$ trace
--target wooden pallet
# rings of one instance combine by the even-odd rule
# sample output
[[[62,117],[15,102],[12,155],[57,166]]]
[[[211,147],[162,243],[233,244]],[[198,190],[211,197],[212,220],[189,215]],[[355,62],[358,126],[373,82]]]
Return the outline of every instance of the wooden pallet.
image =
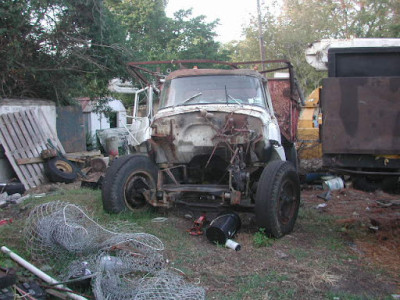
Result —
[[[42,150],[48,149],[47,144],[49,139],[63,153],[65,153],[64,149],[61,144],[56,135],[51,129],[47,120],[40,109],[29,109],[18,112],[0,115],[0,143],[5,150],[5,154],[21,182],[23,183],[26,189],[29,189],[48,182],[44,174],[44,166],[42,162],[19,165],[16,160],[24,159],[28,159],[40,156]]]

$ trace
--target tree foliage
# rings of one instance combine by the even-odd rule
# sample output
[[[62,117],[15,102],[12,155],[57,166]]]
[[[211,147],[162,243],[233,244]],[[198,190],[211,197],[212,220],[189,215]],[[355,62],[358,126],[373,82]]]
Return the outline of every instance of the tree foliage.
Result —
[[[309,92],[320,84],[320,80],[325,77],[325,73],[316,71],[306,63],[304,51],[310,43],[321,39],[332,38],[393,37],[400,37],[400,2],[396,0],[327,0],[323,1],[315,0],[283,0],[280,15],[272,15],[271,11],[276,11],[278,7],[264,6],[262,19],[263,35],[265,43],[267,59],[289,59],[295,67],[300,83]],[[244,29],[245,39],[241,41],[234,41],[225,46],[232,53],[231,58],[235,60],[252,60],[259,59],[258,25],[257,18],[253,17],[250,24]]]
[[[205,16],[192,17],[192,10],[180,10],[174,14],[174,18],[170,20],[167,27],[169,35],[168,41],[165,48],[167,56],[176,59],[189,59],[193,58],[202,59],[227,60],[226,52],[220,50],[220,45],[214,39],[216,35],[214,30],[219,20],[209,23],[205,23]]]
[[[126,79],[129,75],[125,64],[130,61],[195,58],[226,59],[226,53],[219,50],[219,44],[214,41],[216,22],[207,23],[203,16],[192,17],[190,10],[177,12],[174,18],[168,18],[165,13],[165,2],[161,0],[2,0],[0,6],[0,97],[31,97],[52,99],[60,103],[66,103],[76,96],[98,97],[107,94],[107,84],[110,78],[118,77]]]
[[[62,103],[75,96],[99,94],[104,93],[108,79],[124,72],[123,64],[129,54],[124,47],[124,34],[113,17],[99,0],[76,0],[72,1],[52,0],[9,0],[0,2],[0,26],[1,34],[0,39],[1,51],[0,62],[1,96],[6,97],[38,97],[56,100]]]
[[[148,60],[163,60],[199,58],[222,59],[226,59],[226,53],[219,51],[220,45],[214,39],[216,35],[214,31],[218,21],[207,23],[204,16],[192,17],[192,10],[180,10],[175,13],[173,18],[168,18],[165,13],[165,2],[162,0],[107,0],[107,4],[111,11],[117,15],[121,23],[127,30],[128,43],[135,54],[135,61]]]

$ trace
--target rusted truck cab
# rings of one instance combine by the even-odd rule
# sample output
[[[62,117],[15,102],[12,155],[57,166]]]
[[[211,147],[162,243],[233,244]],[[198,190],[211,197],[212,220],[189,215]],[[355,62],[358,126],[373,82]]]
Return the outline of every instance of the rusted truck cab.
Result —
[[[148,137],[142,141],[136,140],[135,148],[138,153],[126,158],[119,159],[106,174],[103,191],[103,201],[105,209],[112,212],[117,212],[127,208],[133,210],[147,203],[157,207],[170,207],[174,205],[182,205],[204,209],[223,210],[230,209],[254,211],[257,223],[271,234],[279,237],[291,231],[296,220],[300,197],[299,181],[296,170],[296,159],[294,143],[281,133],[280,126],[284,127],[283,123],[291,123],[298,99],[290,96],[290,79],[286,80],[287,89],[277,89],[277,82],[273,87],[275,93],[286,93],[287,107],[283,109],[287,114],[287,120],[278,120],[275,115],[273,102],[267,78],[255,70],[247,69],[199,69],[195,68],[173,71],[163,80],[158,109],[149,122]]]

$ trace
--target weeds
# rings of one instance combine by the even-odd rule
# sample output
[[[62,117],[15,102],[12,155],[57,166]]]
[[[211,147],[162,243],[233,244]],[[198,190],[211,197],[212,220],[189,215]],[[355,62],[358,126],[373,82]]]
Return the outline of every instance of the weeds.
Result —
[[[274,241],[274,239],[268,237],[266,233],[264,228],[260,228],[254,235],[253,238],[253,242],[254,246],[258,248],[263,247],[269,247],[273,245]]]

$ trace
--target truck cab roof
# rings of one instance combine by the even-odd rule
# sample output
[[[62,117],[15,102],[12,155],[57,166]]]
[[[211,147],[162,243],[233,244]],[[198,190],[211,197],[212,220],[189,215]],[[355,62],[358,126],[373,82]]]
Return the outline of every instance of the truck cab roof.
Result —
[[[170,73],[166,78],[166,80],[170,80],[175,78],[184,77],[196,76],[219,75],[235,75],[252,76],[257,77],[261,79],[266,79],[259,72],[254,70],[248,69],[228,69],[230,70],[224,69],[180,69],[182,70],[177,70]]]

